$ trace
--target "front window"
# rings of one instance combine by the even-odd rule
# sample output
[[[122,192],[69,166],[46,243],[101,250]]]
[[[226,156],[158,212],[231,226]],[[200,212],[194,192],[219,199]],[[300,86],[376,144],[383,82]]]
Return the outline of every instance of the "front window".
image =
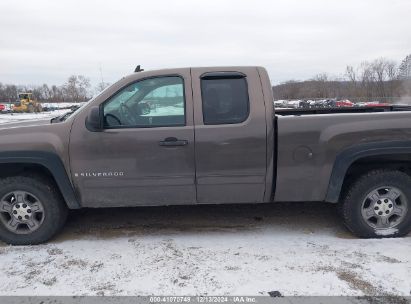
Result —
[[[150,78],[130,84],[108,100],[104,105],[104,125],[106,128],[127,127],[150,127],[173,126],[180,126],[185,125],[185,110],[184,89],[183,78],[176,76],[167,76],[163,77]]]

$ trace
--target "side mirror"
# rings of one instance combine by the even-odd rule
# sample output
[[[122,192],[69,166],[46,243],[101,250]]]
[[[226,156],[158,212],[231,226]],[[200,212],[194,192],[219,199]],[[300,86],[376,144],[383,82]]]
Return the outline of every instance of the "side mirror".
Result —
[[[93,132],[101,131],[102,129],[102,125],[101,112],[100,107],[96,106],[95,106],[91,108],[89,113],[86,119],[86,125],[87,129]]]

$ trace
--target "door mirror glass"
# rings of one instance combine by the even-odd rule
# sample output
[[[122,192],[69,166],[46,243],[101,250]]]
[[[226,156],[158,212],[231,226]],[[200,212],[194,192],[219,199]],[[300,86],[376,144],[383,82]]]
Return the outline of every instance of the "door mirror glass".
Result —
[[[87,128],[91,131],[98,131],[102,129],[101,124],[101,114],[100,107],[96,106],[91,108],[89,113],[86,119],[86,124]]]

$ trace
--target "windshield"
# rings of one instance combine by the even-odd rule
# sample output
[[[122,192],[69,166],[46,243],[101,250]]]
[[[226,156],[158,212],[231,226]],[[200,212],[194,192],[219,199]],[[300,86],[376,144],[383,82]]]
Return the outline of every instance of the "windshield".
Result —
[[[66,120],[79,112],[79,110],[85,106],[86,105],[92,102],[100,95],[111,87],[112,86],[109,86],[88,101],[87,102],[79,103],[78,105],[74,105],[71,110],[71,111],[64,114],[60,116],[53,118],[52,121],[56,121],[61,122]]]
[[[136,95],[140,90],[140,83],[137,82],[132,84],[127,87],[110,99],[110,102],[107,103],[105,107],[105,111],[109,112],[117,109],[117,107],[121,104],[127,104],[131,102],[134,98],[132,98],[138,95]]]
[[[64,121],[75,114],[76,113],[93,99],[90,100],[90,101],[82,103],[80,103],[77,105],[72,106],[71,111],[64,114],[55,118],[60,122]]]
[[[18,95],[19,99],[29,99],[29,96],[30,94],[23,93]]]

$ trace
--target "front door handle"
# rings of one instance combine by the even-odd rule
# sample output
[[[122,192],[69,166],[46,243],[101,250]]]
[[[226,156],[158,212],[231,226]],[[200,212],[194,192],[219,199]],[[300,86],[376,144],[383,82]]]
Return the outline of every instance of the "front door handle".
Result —
[[[162,146],[184,146],[188,145],[188,140],[180,140],[174,137],[169,137],[167,138],[166,138],[162,141],[159,142],[159,145]]]

